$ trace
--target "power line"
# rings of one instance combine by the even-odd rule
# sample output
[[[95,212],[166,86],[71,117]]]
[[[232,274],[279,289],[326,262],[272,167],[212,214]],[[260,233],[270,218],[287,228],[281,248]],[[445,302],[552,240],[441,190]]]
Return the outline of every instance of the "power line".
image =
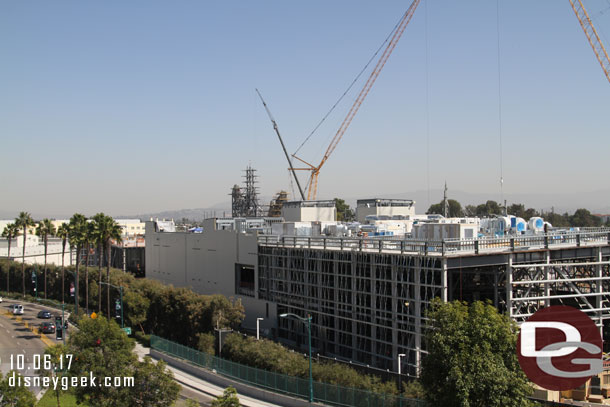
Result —
[[[351,89],[356,83],[371,63],[376,57],[381,50],[390,39],[400,24],[401,18],[397,23],[389,34],[384,41],[375,52],[345,91],[318,123],[307,137],[292,155],[296,155],[299,151],[307,142],[327,118],[334,110]]]

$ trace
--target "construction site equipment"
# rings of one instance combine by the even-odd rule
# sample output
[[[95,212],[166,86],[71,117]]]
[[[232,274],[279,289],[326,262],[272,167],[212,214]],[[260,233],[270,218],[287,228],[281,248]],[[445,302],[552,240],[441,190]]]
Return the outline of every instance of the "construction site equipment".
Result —
[[[307,200],[311,199],[315,200],[317,196],[317,189],[319,173],[322,167],[336,148],[352,121],[376,80],[407,26],[421,0],[414,0],[403,16],[399,23],[383,53],[342,123],[337,132],[332,139],[320,163],[316,167],[293,154],[293,157],[305,164],[307,168],[293,168],[293,170],[305,170],[310,171],[310,175],[307,186]]]
[[[244,178],[245,178],[243,191],[238,185],[234,185],[231,190],[232,204],[232,217],[256,217],[261,216],[262,210],[258,202],[258,189],[255,185],[257,182],[256,170],[249,165],[244,171],[245,173]]]
[[[288,199],[288,193],[285,191],[279,191],[269,205],[269,210],[267,216],[270,217],[282,217],[282,209],[283,205]]]
[[[277,124],[258,89],[255,89],[264,106],[269,117],[273,125],[274,130],[278,137],[287,160],[289,165],[289,169],[290,169],[294,178],[300,193],[302,199],[305,200],[305,197],[297,176],[292,164],[290,157],[286,149]]]
[[[601,66],[608,81],[610,82],[610,60],[606,50],[583,4],[582,0],[569,0],[571,5],[590,44]]]

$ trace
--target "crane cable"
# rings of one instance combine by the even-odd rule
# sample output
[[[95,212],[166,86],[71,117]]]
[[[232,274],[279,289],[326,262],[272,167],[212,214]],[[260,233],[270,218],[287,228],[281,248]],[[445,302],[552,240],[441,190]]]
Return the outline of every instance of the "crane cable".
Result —
[[[401,18],[394,27],[384,41],[375,52],[366,64],[348,87],[340,97],[318,123],[311,132],[292,155],[296,155],[323,123],[334,110],[347,94],[356,83],[369,66],[375,59],[378,54],[382,49],[388,42],[398,28],[403,17]]]
[[[502,105],[501,82],[501,71],[500,48],[500,21],[499,0],[496,0],[497,22],[497,57],[498,79],[498,130],[499,136],[500,158],[500,188],[501,200],[500,205],[504,205],[504,200],[503,185],[504,181],[503,176],[503,154],[502,131]],[[506,206],[504,209],[506,215]]]

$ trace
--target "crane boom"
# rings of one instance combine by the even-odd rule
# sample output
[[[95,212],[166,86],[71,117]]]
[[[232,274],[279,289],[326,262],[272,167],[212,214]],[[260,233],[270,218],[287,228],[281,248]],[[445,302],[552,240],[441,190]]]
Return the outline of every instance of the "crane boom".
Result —
[[[307,199],[316,199],[317,191],[318,178],[320,170],[325,163],[336,148],[352,121],[376,80],[407,26],[421,0],[414,0],[400,21],[393,35],[379,60],[349,111],[338,130],[331,141],[321,161],[317,166],[313,166],[293,155],[297,159],[305,163],[311,167],[306,169],[311,171],[307,191]]]
[[[305,200],[305,197],[299,181],[294,168],[293,167],[290,157],[286,149],[277,124],[258,89],[255,89],[272,123],[274,130],[278,137],[287,160],[289,165],[289,169],[290,169],[295,180],[301,196],[302,200]]]
[[[598,34],[581,0],[569,0],[571,5],[590,44],[603,70],[608,81],[610,82],[610,60],[603,44],[600,39]]]

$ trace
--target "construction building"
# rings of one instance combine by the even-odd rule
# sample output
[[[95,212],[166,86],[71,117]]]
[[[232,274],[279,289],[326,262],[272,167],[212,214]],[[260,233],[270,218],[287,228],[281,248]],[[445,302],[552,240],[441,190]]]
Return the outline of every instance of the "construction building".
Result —
[[[607,337],[610,314],[610,228],[570,230],[543,228],[535,221],[531,229],[521,230],[507,228],[499,238],[495,226],[518,221],[506,216],[501,222],[463,221],[417,215],[416,224],[428,223],[417,239],[411,232],[400,235],[375,235],[351,232],[354,226],[329,221],[331,214],[321,205],[323,219],[303,221],[310,206],[294,203],[284,207],[286,216],[298,208],[300,215],[285,223],[279,218],[207,219],[202,234],[165,232],[157,230],[154,222],[147,222],[146,239],[146,276],[177,286],[190,286],[197,292],[208,294],[218,293],[242,299],[247,314],[242,326],[254,330],[257,318],[264,318],[261,324],[263,334],[296,347],[307,347],[307,327],[299,321],[277,317],[283,313],[312,316],[312,343],[315,353],[384,369],[398,370],[398,354],[406,354],[401,360],[402,373],[417,377],[421,359],[425,352],[422,339],[426,323],[426,309],[432,299],[473,301],[488,300],[516,321],[521,322],[544,305],[562,304],[576,306],[592,317]],[[474,227],[484,227],[495,232],[485,235],[469,232]],[[411,215],[396,213],[378,216]],[[359,227],[381,227],[370,224]]]
[[[238,185],[234,185],[231,190],[232,208],[232,217],[256,217],[261,216],[263,212],[258,200],[258,188],[256,187],[258,177],[256,174],[256,170],[249,165],[244,172],[244,187],[239,187]]]

